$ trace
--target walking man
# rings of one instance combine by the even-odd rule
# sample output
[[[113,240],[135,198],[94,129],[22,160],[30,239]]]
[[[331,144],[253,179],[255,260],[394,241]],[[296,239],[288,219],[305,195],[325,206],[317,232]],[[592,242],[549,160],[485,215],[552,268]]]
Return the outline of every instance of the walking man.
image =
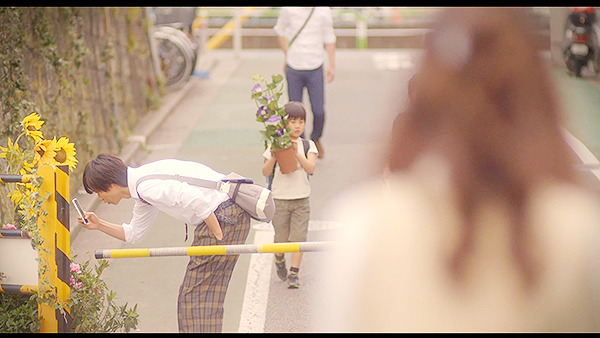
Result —
[[[322,137],[325,119],[324,98],[324,72],[326,73],[327,83],[333,82],[335,75],[335,49],[336,37],[334,33],[331,9],[327,7],[282,7],[274,30],[278,37],[279,44],[285,55],[285,61],[284,72],[287,80],[289,101],[297,101],[302,102],[303,90],[307,88],[313,114],[313,126],[310,139],[314,141],[319,153],[318,158],[323,158],[324,150],[320,138]],[[325,50],[328,57],[328,65],[325,65]]]
[[[100,200],[116,205],[123,199],[135,199],[130,223],[117,224],[101,219],[94,212],[86,212],[87,223],[79,216],[78,220],[86,229],[97,230],[128,243],[135,243],[144,238],[160,211],[186,223],[187,236],[187,224],[195,226],[193,246],[244,244],[250,229],[250,215],[243,209],[232,201],[226,193],[217,190],[194,185],[175,179],[166,179],[151,177],[157,174],[180,175],[206,180],[218,181],[225,175],[197,162],[168,159],[151,162],[135,168],[128,166],[118,157],[108,154],[100,154],[86,165],[83,175],[83,185],[88,194],[97,193]],[[224,310],[223,306],[229,282],[239,255],[215,255],[213,256],[191,256],[179,291],[178,304],[178,316],[179,332],[213,332],[220,333],[222,329]]]

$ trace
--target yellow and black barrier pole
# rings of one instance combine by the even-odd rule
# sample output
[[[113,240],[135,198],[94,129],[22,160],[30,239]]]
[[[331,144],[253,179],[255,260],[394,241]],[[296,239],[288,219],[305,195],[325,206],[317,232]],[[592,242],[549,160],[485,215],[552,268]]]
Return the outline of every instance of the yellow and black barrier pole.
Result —
[[[201,246],[179,247],[149,248],[117,249],[112,249],[96,250],[95,255],[95,259],[122,258],[151,257],[178,256],[224,255],[230,255],[250,253],[275,253],[298,252],[304,252],[325,251],[331,249],[335,244],[335,242],[300,242],[278,243],[253,244],[231,245],[219,245]]]
[[[0,183],[25,183],[29,182],[32,176],[30,175],[22,175],[4,174],[0,174]]]
[[[38,165],[38,175],[42,177],[43,181],[40,191],[43,197],[48,196],[43,205],[46,214],[41,215],[38,224],[43,243],[39,251],[40,265],[39,277],[40,281],[38,287],[40,294],[55,292],[50,288],[54,288],[60,305],[57,309],[45,303],[39,303],[38,313],[42,318],[40,325],[40,332],[45,333],[70,332],[70,324],[71,320],[70,307],[66,304],[70,294],[70,240],[69,217],[69,167],[62,165],[54,167],[50,165]],[[63,305],[64,312],[59,308]],[[42,282],[47,281],[49,285]]]

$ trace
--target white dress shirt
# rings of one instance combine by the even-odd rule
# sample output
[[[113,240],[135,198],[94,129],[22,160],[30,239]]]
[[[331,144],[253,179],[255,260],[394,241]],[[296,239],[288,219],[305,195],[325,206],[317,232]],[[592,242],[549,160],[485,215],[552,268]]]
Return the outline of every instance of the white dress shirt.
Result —
[[[336,43],[336,37],[334,34],[332,14],[330,7],[316,7],[312,16],[302,31],[293,43],[288,52],[286,59],[287,65],[296,70],[314,70],[324,64],[325,59],[324,44]],[[277,21],[274,30],[277,35],[286,37],[289,42],[302,26],[310,13],[312,7],[282,7]]]
[[[136,190],[137,181],[144,176],[151,174],[176,174],[208,180],[219,181],[224,175],[202,164],[195,162],[171,159],[167,159],[148,163],[136,168],[128,167],[127,172],[127,180],[130,193],[135,202],[131,222],[123,224],[126,243],[138,243],[146,234],[156,217],[159,210],[190,225],[197,225],[201,223],[223,202],[229,198],[227,194],[216,190],[197,186],[175,180],[153,179],[140,183]],[[150,204],[144,203],[139,197]]]

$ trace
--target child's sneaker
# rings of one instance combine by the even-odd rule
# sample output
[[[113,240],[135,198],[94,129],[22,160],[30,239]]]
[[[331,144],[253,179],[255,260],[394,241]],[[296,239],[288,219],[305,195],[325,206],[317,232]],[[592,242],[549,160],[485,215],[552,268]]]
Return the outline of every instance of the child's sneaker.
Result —
[[[298,274],[296,273],[290,273],[288,277],[288,289],[298,289],[299,287],[299,281]]]
[[[285,265],[285,260],[278,261],[276,258],[275,263],[275,264],[277,268],[277,274],[279,278],[283,281],[286,281],[288,276],[287,273],[287,271]]]

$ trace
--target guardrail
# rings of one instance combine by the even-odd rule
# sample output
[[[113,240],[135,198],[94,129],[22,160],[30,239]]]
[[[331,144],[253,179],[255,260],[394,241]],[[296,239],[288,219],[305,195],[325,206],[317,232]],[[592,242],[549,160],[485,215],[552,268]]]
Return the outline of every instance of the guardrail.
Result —
[[[179,247],[149,248],[113,249],[96,250],[95,255],[95,259],[124,258],[149,257],[182,256],[222,255],[231,255],[251,253],[275,253],[298,252],[309,252],[329,250],[336,242],[324,242],[301,242],[279,243],[251,244],[229,245],[219,245],[201,246]]]
[[[43,242],[41,247],[37,248],[39,261],[38,270],[38,285],[1,284],[0,292],[37,293],[50,293],[55,292],[60,303],[65,305],[70,295],[70,241],[69,218],[69,166],[63,165],[58,166],[46,165],[38,165],[38,174],[43,180],[39,191],[42,196],[48,196],[42,207],[46,212],[39,217],[38,226]],[[60,305],[40,302],[38,306],[38,315],[41,319],[40,326],[40,332],[45,333],[69,332],[71,319],[69,305],[64,306],[61,311]],[[35,176],[27,175],[18,175],[0,174],[0,183],[25,183]],[[4,240],[13,240],[17,238],[28,239],[29,235],[19,230],[2,230],[0,238]]]

